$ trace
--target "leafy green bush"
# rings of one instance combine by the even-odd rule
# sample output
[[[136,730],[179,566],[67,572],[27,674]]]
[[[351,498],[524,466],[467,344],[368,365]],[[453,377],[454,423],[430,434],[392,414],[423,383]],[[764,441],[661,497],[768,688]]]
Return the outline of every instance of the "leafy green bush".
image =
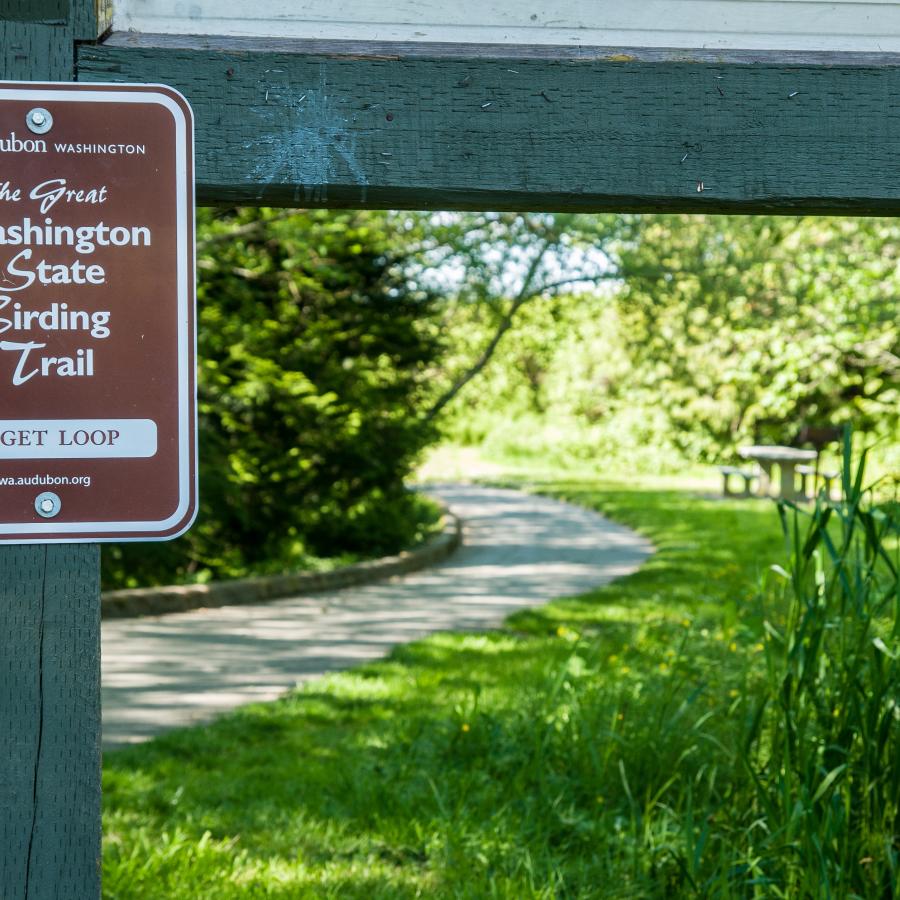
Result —
[[[280,570],[305,563],[309,556],[368,555],[396,551],[415,536],[424,506],[402,484],[419,452],[433,433],[419,421],[418,405],[426,368],[439,349],[438,339],[426,326],[434,297],[407,281],[401,266],[405,250],[400,235],[383,214],[300,211],[289,214],[245,209],[214,213],[201,211],[199,234],[199,386],[201,513],[193,530],[173,544],[114,547],[104,551],[104,573],[107,586]]]

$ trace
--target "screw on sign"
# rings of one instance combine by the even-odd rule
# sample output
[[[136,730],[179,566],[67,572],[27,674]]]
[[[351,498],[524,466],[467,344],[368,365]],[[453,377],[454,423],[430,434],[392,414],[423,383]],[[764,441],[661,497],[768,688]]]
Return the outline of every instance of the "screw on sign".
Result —
[[[0,83],[0,543],[15,543],[170,539],[188,528],[196,511],[194,345],[193,174],[190,109],[180,94],[160,86],[58,85],[17,85]],[[52,483],[56,497],[50,509],[36,503],[36,488]]]

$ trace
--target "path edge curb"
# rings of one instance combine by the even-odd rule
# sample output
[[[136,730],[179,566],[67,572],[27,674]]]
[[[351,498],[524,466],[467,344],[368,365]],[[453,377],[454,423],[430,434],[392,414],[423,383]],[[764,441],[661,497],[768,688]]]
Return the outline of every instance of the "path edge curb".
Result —
[[[308,594],[354,586],[364,585],[427,568],[447,558],[463,544],[463,521],[449,510],[445,509],[442,516],[441,532],[415,548],[396,555],[352,564],[325,572],[303,572],[273,576],[260,576],[201,584],[129,589],[104,592],[101,599],[101,614],[103,619],[131,618],[226,606],[259,603],[300,594]]]

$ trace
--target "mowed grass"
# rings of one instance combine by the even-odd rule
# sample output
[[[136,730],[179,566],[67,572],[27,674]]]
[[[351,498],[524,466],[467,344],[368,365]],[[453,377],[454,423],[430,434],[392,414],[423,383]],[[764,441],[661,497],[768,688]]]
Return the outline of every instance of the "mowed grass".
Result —
[[[739,860],[748,811],[748,777],[739,746],[754,716],[756,696],[766,677],[759,585],[786,554],[775,507],[769,502],[709,500],[678,491],[583,478],[541,483],[540,489],[601,511],[650,537],[658,551],[637,573],[588,594],[519,613],[496,633],[438,635],[396,649],[386,660],[313,682],[278,702],[245,707],[207,727],[170,733],[144,746],[107,754],[104,763],[104,893],[106,897],[175,898],[573,898],[783,896]]]

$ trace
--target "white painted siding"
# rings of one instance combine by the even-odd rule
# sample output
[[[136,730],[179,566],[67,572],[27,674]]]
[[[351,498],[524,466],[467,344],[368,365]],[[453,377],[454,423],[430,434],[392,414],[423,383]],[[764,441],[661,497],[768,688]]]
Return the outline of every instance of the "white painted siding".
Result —
[[[114,0],[114,27],[118,30],[187,34],[214,34],[271,37],[364,40],[434,41],[623,47],[662,47],[692,49],[812,50],[900,52],[900,0],[879,3],[868,0],[621,0]]]

